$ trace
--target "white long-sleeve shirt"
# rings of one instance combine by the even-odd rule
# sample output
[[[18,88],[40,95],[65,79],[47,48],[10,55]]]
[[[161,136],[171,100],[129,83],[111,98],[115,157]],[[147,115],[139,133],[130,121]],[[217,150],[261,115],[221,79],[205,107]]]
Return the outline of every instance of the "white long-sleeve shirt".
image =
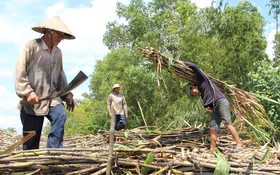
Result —
[[[61,50],[57,46],[53,46],[52,52],[50,53],[46,44],[43,38],[31,40],[23,47],[19,55],[18,60],[15,67],[14,76],[14,82],[16,94],[22,99],[26,98],[29,93],[34,92],[40,97],[45,97],[63,88],[67,85],[67,80],[63,69],[62,56]],[[54,106],[60,103],[62,103],[62,99],[60,97],[49,100],[44,100],[37,104],[33,105],[26,103],[24,105],[24,109],[27,114],[42,116],[48,114],[49,110],[49,106]]]
[[[121,114],[126,115],[128,114],[127,105],[124,95],[119,93],[120,94],[112,93],[108,96],[107,102],[107,106],[109,114],[110,113],[112,113],[112,109],[113,111],[114,109],[116,114]]]

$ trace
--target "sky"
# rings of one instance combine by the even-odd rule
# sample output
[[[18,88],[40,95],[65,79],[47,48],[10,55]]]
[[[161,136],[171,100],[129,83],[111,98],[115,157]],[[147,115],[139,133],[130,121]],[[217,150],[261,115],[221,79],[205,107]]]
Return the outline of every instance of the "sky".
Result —
[[[33,31],[31,28],[53,16],[59,16],[72,32],[76,36],[76,40],[63,40],[59,45],[63,55],[64,70],[69,81],[69,83],[80,70],[89,76],[88,80],[74,90],[74,98],[78,99],[82,98],[81,93],[89,92],[90,76],[93,71],[97,60],[101,60],[106,56],[109,51],[103,43],[102,39],[105,32],[107,23],[114,20],[118,20],[115,11],[117,2],[121,2],[124,4],[129,4],[129,0],[38,0],[10,0],[8,1],[0,1],[0,92],[0,129],[14,128],[17,133],[22,133],[22,127],[17,106],[19,98],[17,96],[14,89],[13,72],[20,50],[26,42],[32,39],[42,37],[39,33]],[[265,27],[265,34],[268,43],[267,50],[267,54],[272,58],[273,55],[272,44],[276,28],[275,21],[269,14],[269,7],[265,6],[270,2],[267,0],[248,0],[257,7],[259,11],[265,19],[267,23]],[[200,8],[211,5],[211,0],[191,0]],[[235,6],[240,0],[224,0],[230,6]]]

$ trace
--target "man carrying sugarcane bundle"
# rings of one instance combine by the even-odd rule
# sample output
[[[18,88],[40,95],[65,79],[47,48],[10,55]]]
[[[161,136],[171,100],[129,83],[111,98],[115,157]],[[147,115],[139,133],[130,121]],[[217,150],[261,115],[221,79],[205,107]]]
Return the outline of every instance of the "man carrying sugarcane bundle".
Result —
[[[185,62],[183,63],[193,70],[197,77],[197,84],[187,84],[186,91],[187,95],[193,96],[200,95],[203,101],[203,105],[207,111],[212,113],[212,117],[210,123],[210,139],[211,137],[210,146],[210,152],[214,154],[217,140],[217,132],[220,128],[220,125],[222,121],[231,134],[233,138],[236,143],[236,148],[231,151],[234,152],[238,152],[243,151],[243,147],[239,137],[238,133],[232,124],[231,116],[230,111],[229,102],[225,96],[213,82],[207,78],[207,77],[200,69],[197,65],[191,62]]]

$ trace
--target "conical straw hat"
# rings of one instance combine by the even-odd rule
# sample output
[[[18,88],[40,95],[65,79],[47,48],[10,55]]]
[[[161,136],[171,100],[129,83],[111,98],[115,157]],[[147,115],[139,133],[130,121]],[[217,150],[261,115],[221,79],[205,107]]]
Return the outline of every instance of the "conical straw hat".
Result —
[[[44,30],[47,29],[63,32],[64,34],[64,39],[74,39],[76,38],[70,30],[63,22],[58,16],[55,16],[51,18],[33,27],[32,26],[32,31],[33,30],[40,33],[44,34]]]

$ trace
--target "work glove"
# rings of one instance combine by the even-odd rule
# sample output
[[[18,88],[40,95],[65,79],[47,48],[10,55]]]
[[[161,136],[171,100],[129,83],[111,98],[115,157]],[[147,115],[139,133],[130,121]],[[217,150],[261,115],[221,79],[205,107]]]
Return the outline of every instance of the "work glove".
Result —
[[[72,93],[68,93],[65,98],[66,106],[67,106],[67,110],[73,112],[75,107],[74,99],[73,98],[73,94]]]

